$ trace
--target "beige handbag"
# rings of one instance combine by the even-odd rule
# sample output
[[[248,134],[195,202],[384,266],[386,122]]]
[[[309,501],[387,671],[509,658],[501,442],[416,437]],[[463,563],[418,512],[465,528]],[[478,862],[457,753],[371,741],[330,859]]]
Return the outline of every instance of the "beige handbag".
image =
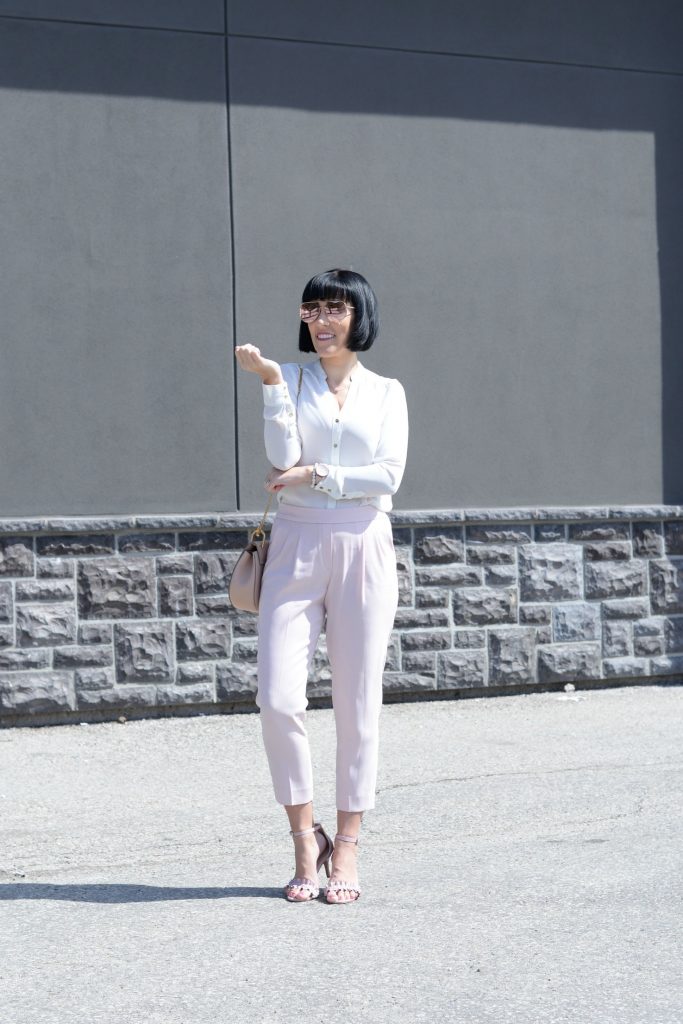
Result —
[[[261,521],[250,535],[249,542],[241,553],[233,569],[228,586],[228,596],[233,606],[239,610],[258,613],[262,578],[270,542],[265,533],[263,528],[274,492],[271,492]],[[296,405],[298,414],[298,403],[304,368],[300,365]]]

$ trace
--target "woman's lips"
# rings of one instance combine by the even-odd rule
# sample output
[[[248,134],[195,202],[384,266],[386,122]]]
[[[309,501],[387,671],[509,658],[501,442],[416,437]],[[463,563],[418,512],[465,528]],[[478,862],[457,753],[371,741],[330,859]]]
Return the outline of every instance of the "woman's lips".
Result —
[[[331,340],[334,338],[334,334],[329,333],[318,333],[316,336],[318,340]]]

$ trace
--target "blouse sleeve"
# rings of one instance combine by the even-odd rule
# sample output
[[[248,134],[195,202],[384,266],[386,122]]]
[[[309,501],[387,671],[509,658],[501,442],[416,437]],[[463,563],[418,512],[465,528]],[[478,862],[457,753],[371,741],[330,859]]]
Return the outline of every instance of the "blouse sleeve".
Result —
[[[329,465],[329,473],[317,483],[314,489],[328,494],[336,499],[393,494],[398,490],[404,473],[407,455],[409,427],[406,396],[402,384],[396,379],[392,379],[385,398],[380,440],[372,464],[360,466]]]
[[[270,385],[262,384],[264,425],[264,438],[267,457],[274,468],[286,470],[298,464],[302,453],[301,441],[298,433],[295,404],[298,381],[298,366],[294,366],[295,374],[293,399],[286,379],[292,375],[282,365],[283,383]]]

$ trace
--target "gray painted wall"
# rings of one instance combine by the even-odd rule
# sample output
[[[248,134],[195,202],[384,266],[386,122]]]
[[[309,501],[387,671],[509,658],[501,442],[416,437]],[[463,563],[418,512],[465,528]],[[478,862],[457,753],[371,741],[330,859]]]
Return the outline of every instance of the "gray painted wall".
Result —
[[[384,329],[365,364],[405,383],[411,416],[410,459],[396,508],[671,503],[683,502],[681,309],[681,223],[683,8],[666,0],[575,0],[565,3],[454,2],[347,4],[343,21],[310,2],[158,2],[0,0],[0,126],[2,370],[0,377],[0,512],[1,516],[261,510],[266,502],[259,379],[234,370],[233,342],[252,341],[281,361],[298,359],[296,305],[307,276],[332,265],[349,265],[368,276],[380,298]]]

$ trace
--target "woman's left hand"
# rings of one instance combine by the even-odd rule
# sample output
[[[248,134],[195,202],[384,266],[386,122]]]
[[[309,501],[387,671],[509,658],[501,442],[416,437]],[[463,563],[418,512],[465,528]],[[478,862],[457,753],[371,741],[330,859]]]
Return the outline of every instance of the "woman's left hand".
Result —
[[[272,467],[267,475],[264,486],[266,490],[273,492],[278,491],[287,486],[299,485],[305,483],[310,483],[311,475],[311,466],[295,466],[285,471]]]

